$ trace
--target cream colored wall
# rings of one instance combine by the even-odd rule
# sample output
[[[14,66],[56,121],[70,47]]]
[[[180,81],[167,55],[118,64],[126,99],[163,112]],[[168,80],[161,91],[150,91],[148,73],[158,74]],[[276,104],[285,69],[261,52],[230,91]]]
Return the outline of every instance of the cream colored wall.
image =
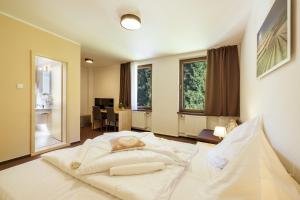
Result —
[[[92,108],[94,105],[94,68],[92,67],[88,67],[88,112],[91,116],[92,112]]]
[[[80,114],[81,116],[89,114],[89,100],[88,96],[89,92],[88,88],[89,80],[88,68],[84,66],[81,66],[81,96],[80,100],[81,100]]]
[[[81,68],[81,112],[81,116],[86,115],[91,115],[92,111],[92,107],[94,104],[94,68],[91,66],[86,65],[82,65]]]
[[[31,98],[30,90],[31,56],[30,51],[32,50],[37,53],[59,60],[68,62],[68,69],[67,114],[68,118],[67,123],[67,130],[70,136],[70,142],[80,141],[80,50],[80,46],[20,22],[12,19],[0,14],[0,66],[0,90],[2,94],[0,100],[0,108],[1,112],[0,119],[0,162],[6,160],[26,155],[30,153],[30,113],[31,109],[30,96]],[[24,83],[24,89],[16,89],[16,83]]]
[[[292,59],[289,63],[268,75],[260,80],[256,78],[256,35],[263,21],[272,5],[273,0],[260,0],[254,10],[248,24],[242,44],[241,65],[241,117],[243,121],[247,120],[257,115],[263,115],[264,119],[265,131],[272,145],[289,171],[300,183],[300,151],[299,147],[300,141],[300,131],[299,127],[300,117],[300,80],[299,76],[300,72],[300,40],[299,36],[300,20],[300,3],[295,0],[292,0],[292,9],[293,15],[292,22]]]
[[[114,107],[118,109],[119,101],[120,81],[120,64],[104,67],[95,67],[93,70],[94,78],[93,76],[94,82],[94,97],[97,98],[114,98]]]

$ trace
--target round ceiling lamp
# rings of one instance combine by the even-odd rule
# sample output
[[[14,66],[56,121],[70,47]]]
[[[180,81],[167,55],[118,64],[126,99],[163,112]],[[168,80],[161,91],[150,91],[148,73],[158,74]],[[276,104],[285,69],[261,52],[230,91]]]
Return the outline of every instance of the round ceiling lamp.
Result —
[[[87,58],[85,58],[85,62],[91,64],[93,63],[93,59]]]
[[[136,30],[140,28],[141,26],[141,20],[138,16],[131,14],[126,14],[121,17],[121,26],[126,29],[131,30]]]

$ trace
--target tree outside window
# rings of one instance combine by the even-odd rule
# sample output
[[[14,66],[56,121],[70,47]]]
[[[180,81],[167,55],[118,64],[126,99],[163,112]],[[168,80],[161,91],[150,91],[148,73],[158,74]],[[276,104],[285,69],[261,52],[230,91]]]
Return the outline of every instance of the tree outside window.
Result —
[[[180,112],[194,112],[203,113],[205,109],[205,91],[206,83],[205,85],[206,77],[206,72],[207,64],[206,57],[202,57],[204,58],[200,58],[185,60],[181,60],[180,63]]]
[[[151,109],[152,107],[152,66],[153,65],[150,64],[146,65],[138,66],[137,81],[137,103],[138,109]]]

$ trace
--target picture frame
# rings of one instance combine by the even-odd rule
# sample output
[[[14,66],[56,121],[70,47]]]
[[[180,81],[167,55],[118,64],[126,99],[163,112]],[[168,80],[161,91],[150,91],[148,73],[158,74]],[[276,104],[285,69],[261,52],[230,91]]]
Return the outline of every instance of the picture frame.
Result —
[[[291,60],[291,0],[275,0],[273,5],[265,19],[257,34],[257,61],[256,76],[260,79],[279,68],[287,63]]]

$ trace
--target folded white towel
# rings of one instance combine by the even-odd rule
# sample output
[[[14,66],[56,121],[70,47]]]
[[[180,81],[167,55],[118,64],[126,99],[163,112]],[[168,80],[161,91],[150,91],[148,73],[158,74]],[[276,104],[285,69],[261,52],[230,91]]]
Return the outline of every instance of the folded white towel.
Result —
[[[110,172],[109,170],[111,176],[120,176],[135,175],[149,173],[165,169],[165,164],[162,162],[151,162],[147,163],[141,163],[137,164],[123,165],[110,168]]]
[[[81,165],[89,149],[90,145],[92,142],[92,140],[91,139],[87,139],[84,143],[79,150],[78,155],[71,163],[71,169],[78,169]]]

